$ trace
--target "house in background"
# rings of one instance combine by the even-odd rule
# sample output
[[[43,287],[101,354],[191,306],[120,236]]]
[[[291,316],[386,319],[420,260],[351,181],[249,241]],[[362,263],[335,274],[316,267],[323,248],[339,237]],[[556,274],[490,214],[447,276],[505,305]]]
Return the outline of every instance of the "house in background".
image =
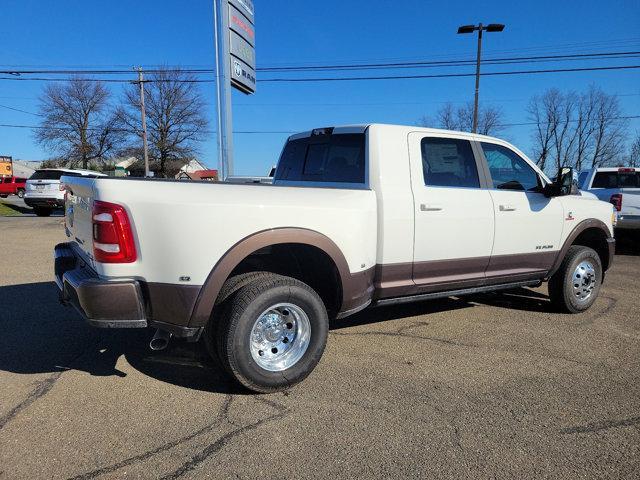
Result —
[[[218,170],[213,169],[201,169],[203,170],[192,171],[194,172],[181,171],[177,174],[175,178],[182,180],[197,180],[214,181],[218,181]]]
[[[183,172],[188,173],[193,173],[199,171],[207,170],[207,167],[196,159],[190,159],[185,165],[181,167],[176,178]]]
[[[125,159],[117,162],[114,166],[115,167],[114,174],[117,177],[124,177],[129,175],[128,169],[138,161],[135,157],[129,157]]]

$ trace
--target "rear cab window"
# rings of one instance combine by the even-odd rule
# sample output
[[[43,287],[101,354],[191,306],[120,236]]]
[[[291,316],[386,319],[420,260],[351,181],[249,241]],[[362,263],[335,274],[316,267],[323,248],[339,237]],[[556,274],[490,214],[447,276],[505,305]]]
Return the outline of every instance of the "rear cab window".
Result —
[[[615,189],[620,188],[640,188],[640,172],[603,171],[595,173],[591,188]]]
[[[275,174],[274,183],[286,184],[290,182],[300,183],[335,184],[346,186],[364,186],[366,182],[366,133],[330,133],[312,135],[308,137],[293,139],[288,141],[283,150]]]

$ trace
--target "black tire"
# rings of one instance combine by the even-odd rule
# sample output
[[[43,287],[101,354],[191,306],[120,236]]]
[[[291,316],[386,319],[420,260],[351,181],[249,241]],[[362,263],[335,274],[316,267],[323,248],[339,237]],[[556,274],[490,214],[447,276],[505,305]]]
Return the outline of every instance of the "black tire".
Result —
[[[264,279],[276,275],[270,272],[258,271],[241,274],[231,277],[225,282],[220,291],[216,300],[215,304],[218,305],[223,303],[237,291],[243,287],[256,280]]]
[[[51,215],[52,211],[52,209],[48,207],[36,206],[34,206],[33,209],[35,214],[40,217],[47,217]]]
[[[222,364],[218,351],[216,340],[218,333],[218,328],[221,324],[221,319],[227,315],[228,303],[224,303],[239,290],[253,281],[266,278],[275,275],[269,272],[256,271],[233,276],[228,279],[223,285],[215,302],[215,306],[213,314],[205,329],[203,337],[205,346],[210,356]]]
[[[218,358],[229,374],[242,385],[255,392],[268,393],[285,390],[305,379],[313,370],[323,354],[328,334],[328,316],[323,302],[316,292],[307,285],[293,278],[272,274],[260,276],[236,291],[211,319],[218,324],[207,330],[209,335],[215,330],[215,341]],[[310,334],[308,346],[299,360],[288,368],[281,371],[270,371],[260,366],[251,354],[250,339],[253,326],[263,312],[279,303],[293,304],[304,312],[309,320]]]
[[[593,249],[578,245],[573,245],[568,250],[557,272],[553,274],[548,283],[549,296],[554,306],[561,311],[571,313],[580,313],[590,308],[597,298],[602,283],[603,273],[601,261],[598,255]],[[583,272],[576,272],[582,262],[587,262],[593,266],[594,273],[589,276],[589,284]],[[580,292],[584,292],[584,288],[592,289],[586,299],[579,296]],[[573,274],[578,275],[575,279]]]
[[[17,194],[18,197],[20,198],[24,198],[25,192],[25,190],[23,189],[18,189]]]

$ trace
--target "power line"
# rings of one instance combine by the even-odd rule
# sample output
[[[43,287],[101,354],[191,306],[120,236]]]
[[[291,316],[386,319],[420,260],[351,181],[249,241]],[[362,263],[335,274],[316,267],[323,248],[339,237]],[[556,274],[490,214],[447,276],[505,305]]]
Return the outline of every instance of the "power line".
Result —
[[[349,81],[415,79],[442,78],[468,77],[475,76],[475,73],[450,73],[448,74],[416,75],[371,76],[363,77],[338,77],[304,78],[281,78],[259,79],[259,83],[276,82],[298,82]],[[520,75],[527,74],[561,73],[576,72],[599,71],[626,70],[640,68],[640,65],[633,65],[629,66],[593,67],[579,68],[547,69],[492,72],[483,72],[479,74],[482,76]],[[206,80],[201,81],[206,83]]]
[[[38,116],[42,116],[42,115],[37,113],[31,112],[24,110],[16,108],[9,106],[4,105],[0,105],[0,108],[3,108],[14,111],[31,115]]]
[[[475,76],[475,73],[448,73],[446,74],[412,75],[373,76],[351,77],[329,77],[307,78],[276,78],[258,79],[258,83],[284,83],[317,82],[354,81],[383,80],[418,79],[441,78],[451,78]],[[526,70],[494,72],[482,72],[480,76],[492,76],[534,74],[579,72],[598,71],[608,71],[638,69],[640,65],[627,65],[625,66],[593,67]],[[7,78],[0,78],[0,81],[36,81],[65,82],[69,79],[38,77],[25,78],[19,77],[9,77]],[[201,83],[214,83],[216,79],[203,79],[161,80],[152,79],[144,81],[148,83],[156,82]],[[110,83],[132,83],[128,80],[118,79],[94,79],[92,80]]]
[[[514,54],[528,52],[546,51],[547,53],[571,50],[577,52],[584,53],[587,48],[591,50],[618,48],[634,45],[640,45],[640,37],[628,37],[615,39],[598,40],[587,42],[579,42],[541,45],[508,49],[488,49],[486,53],[495,55]],[[130,72],[131,65],[139,63],[138,59],[134,62],[117,64],[67,64],[63,65],[47,64],[0,64],[0,67],[21,68],[62,68],[60,67],[79,69],[113,67],[126,69]],[[392,57],[372,59],[343,60],[346,63],[396,61],[409,61],[413,60],[422,61],[422,57],[414,56],[410,57]],[[454,52],[429,55],[433,58],[447,58],[459,56],[459,52]],[[321,60],[312,62],[303,62],[298,66],[311,66],[325,64],[329,60]],[[210,66],[209,64],[187,64],[183,67],[201,68]],[[147,67],[166,68],[166,63],[162,64],[148,64]],[[275,62],[271,67],[287,66],[287,63],[295,62]]]
[[[53,127],[37,125],[4,124],[0,124],[0,128],[34,129],[46,129],[68,131],[75,131],[78,130],[70,127]],[[298,133],[295,131],[279,131],[275,130],[271,131],[245,130],[233,131],[234,134],[289,134]],[[217,132],[214,130],[202,130],[198,133],[209,134],[213,134]],[[86,130],[93,131],[102,131],[102,129],[94,127],[87,127]],[[130,130],[124,129],[119,129],[111,129],[111,131],[122,132],[130,132]],[[182,133],[196,133],[189,131],[182,131]]]
[[[354,64],[346,64],[311,66],[301,66],[267,67],[257,68],[257,71],[271,71],[275,72],[294,71],[343,70],[362,70],[376,68],[414,68],[428,66],[453,66],[474,65],[477,59],[459,59],[457,60],[408,62],[386,63]],[[483,65],[489,64],[493,64],[530,62],[548,60],[576,60],[593,59],[624,58],[630,56],[634,57],[640,54],[640,51],[631,51],[627,52],[617,52],[595,53],[564,55],[551,55],[522,57],[488,58],[482,61]]]
[[[552,122],[522,122],[520,123],[516,123],[500,124],[497,126],[502,127],[525,126],[539,125],[537,124],[543,125],[547,125]],[[605,118],[602,120],[618,120],[639,119],[640,115],[634,115],[632,116],[620,116]],[[582,120],[576,119],[570,119],[572,120],[563,121],[562,123],[568,122],[571,123],[576,123]]]
[[[257,70],[262,72],[309,71],[361,70],[387,68],[392,69],[401,68],[439,67],[475,65],[476,59],[438,60],[428,60],[412,62],[354,64],[344,64],[309,66],[258,67]],[[640,55],[640,51],[624,51],[622,52],[596,52],[579,54],[505,57],[501,58],[489,58],[482,61],[484,65],[494,64],[535,63],[550,61],[589,60],[604,60],[622,58],[635,58]],[[23,75],[41,74],[62,75],[131,75],[131,69],[35,69],[31,70],[0,70],[0,74]],[[215,74],[215,70],[211,68],[187,68],[175,67],[153,68],[144,70],[145,73],[158,73],[166,71],[178,71],[188,74]]]
[[[290,134],[297,133],[300,131],[286,130],[267,130],[263,131],[253,130],[239,130],[232,133],[237,134]],[[47,129],[52,127],[33,125],[6,124],[0,124],[0,128],[40,129]],[[514,123],[500,124],[501,127],[524,126],[537,125],[539,122],[522,122],[520,123]],[[630,116],[618,116],[606,118],[602,120],[617,120],[640,119],[640,115],[632,115]],[[54,128],[51,129],[72,131],[76,129],[68,127],[69,128]],[[216,133],[217,131],[205,130],[200,132],[210,134]],[[88,127],[87,130],[94,131],[99,131],[99,128]],[[129,130],[121,129],[112,129],[115,131],[129,132]],[[580,120],[575,119],[568,121],[573,123]],[[540,122],[540,124],[545,125],[550,122]]]

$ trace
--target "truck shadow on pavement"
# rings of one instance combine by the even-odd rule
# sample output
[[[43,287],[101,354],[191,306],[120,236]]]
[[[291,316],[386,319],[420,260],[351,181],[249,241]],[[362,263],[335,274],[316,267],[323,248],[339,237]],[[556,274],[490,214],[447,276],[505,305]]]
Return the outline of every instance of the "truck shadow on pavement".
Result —
[[[616,255],[640,256],[640,232],[633,231],[629,232],[621,231],[615,231],[616,245]]]
[[[94,376],[111,376],[126,377],[127,366],[118,361],[123,357],[130,366],[144,374],[164,382],[192,389],[223,393],[246,393],[234,384],[218,366],[211,361],[201,342],[193,344],[178,340],[172,340],[169,347],[161,352],[152,352],[148,346],[152,333],[152,329],[126,330],[106,330],[93,328],[87,325],[73,308],[59,304],[57,288],[53,281],[0,287],[0,323],[3,332],[0,336],[0,370],[20,374],[44,374],[49,373],[59,375],[68,370],[82,371]]]
[[[434,314],[442,312],[468,308],[472,308],[478,305],[482,305],[528,311],[557,313],[551,304],[548,296],[539,292],[525,288],[517,288],[517,289],[446,298],[367,309],[344,319],[334,320],[331,325],[331,329],[339,329],[411,317]]]
[[[85,372],[93,376],[111,376],[126,377],[129,366],[149,377],[171,384],[201,391],[238,394],[248,393],[229,379],[221,366],[211,359],[202,342],[193,344],[173,339],[167,349],[160,352],[152,352],[148,346],[152,333],[152,329],[128,330],[103,330],[89,327],[73,308],[61,305],[58,301],[57,287],[53,281],[0,287],[0,323],[3,332],[0,338],[0,370],[21,374],[52,374],[53,382],[66,371],[71,370]],[[370,309],[348,318],[332,322],[332,330],[460,309],[469,309],[479,304],[530,310],[549,311],[550,307],[546,296],[527,289],[519,289],[514,291],[471,296],[458,299],[449,298],[424,302]],[[123,356],[127,363],[120,361]]]

